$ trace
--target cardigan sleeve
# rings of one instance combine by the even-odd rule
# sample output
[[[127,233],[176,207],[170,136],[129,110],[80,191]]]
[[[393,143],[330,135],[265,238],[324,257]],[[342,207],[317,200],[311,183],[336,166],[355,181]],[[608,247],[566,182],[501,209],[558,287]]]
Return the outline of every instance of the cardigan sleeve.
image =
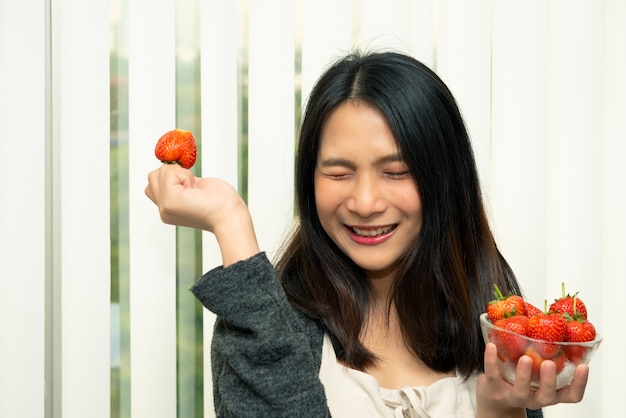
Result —
[[[543,418],[542,410],[541,409],[537,410],[532,410],[528,409],[527,408],[526,413],[527,418]]]
[[[191,291],[205,307],[217,315],[212,342],[212,367],[215,408],[218,417],[308,417],[314,418],[330,416],[326,403],[324,388],[319,379],[319,367],[311,348],[310,336],[295,327],[298,315],[289,304],[272,266],[263,252],[248,259],[224,268],[219,267],[207,273],[194,284]]]

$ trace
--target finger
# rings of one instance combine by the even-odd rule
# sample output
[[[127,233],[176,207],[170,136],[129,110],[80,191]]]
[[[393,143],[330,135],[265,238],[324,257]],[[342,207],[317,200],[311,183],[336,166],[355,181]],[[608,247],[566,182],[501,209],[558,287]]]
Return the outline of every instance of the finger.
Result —
[[[517,362],[515,374],[515,380],[513,383],[513,388],[511,394],[511,402],[515,405],[521,406],[527,404],[529,400],[533,395],[535,389],[531,387],[532,371],[532,360],[529,356],[523,355]]]
[[[155,189],[158,188],[158,170],[153,170],[148,175],[148,183],[144,191],[147,197],[156,204],[156,198],[157,194]]]
[[[145,187],[144,191],[145,195],[154,203],[155,203],[155,201],[152,196],[151,189],[150,191],[150,186],[149,184]]]
[[[536,392],[535,397],[536,401],[545,406],[557,403],[556,380],[556,364],[550,360],[544,360],[541,364],[540,368],[539,387]]]
[[[518,361],[516,366],[515,381],[514,387],[521,391],[526,392],[529,390],[532,378],[532,365],[533,361],[529,356],[523,355]]]
[[[193,186],[195,178],[193,174],[190,170],[184,168],[177,164],[164,164],[159,170],[159,180],[162,187],[167,188],[174,188],[181,187],[185,188]]]
[[[539,382],[540,384],[540,388],[544,388],[548,391],[552,392],[556,391],[556,366],[554,362],[550,360],[545,360],[541,363],[540,370],[540,378]]]
[[[567,386],[558,391],[558,401],[565,403],[573,403],[580,402],[583,398],[588,380],[589,372],[589,367],[584,364],[579,364],[576,368],[572,382]]]
[[[495,344],[490,342],[486,344],[484,356],[484,369],[486,377],[490,379],[500,379],[501,377],[497,362],[498,362],[497,352],[497,348]]]

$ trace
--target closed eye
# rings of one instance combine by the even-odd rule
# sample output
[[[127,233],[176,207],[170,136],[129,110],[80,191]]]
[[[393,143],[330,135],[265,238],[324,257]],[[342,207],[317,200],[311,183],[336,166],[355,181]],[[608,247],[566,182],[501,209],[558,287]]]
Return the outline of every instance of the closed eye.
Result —
[[[344,172],[328,172],[320,171],[320,175],[321,174],[325,177],[334,180],[339,180],[348,178],[352,176],[352,173]]]
[[[408,171],[387,171],[383,173],[383,174],[389,178],[394,179],[406,179],[411,177],[411,173]]]
[[[321,161],[318,165],[318,170],[320,174],[330,179],[339,180],[343,179],[348,178],[353,175],[356,169],[356,165],[352,162],[348,160],[340,158],[329,158]]]

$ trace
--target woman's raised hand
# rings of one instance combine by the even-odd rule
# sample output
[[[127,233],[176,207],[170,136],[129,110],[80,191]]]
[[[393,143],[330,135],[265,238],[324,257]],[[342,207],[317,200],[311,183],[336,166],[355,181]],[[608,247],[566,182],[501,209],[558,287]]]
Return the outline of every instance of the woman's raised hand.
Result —
[[[220,179],[195,177],[192,172],[175,164],[165,164],[148,174],[148,184],[144,192],[158,207],[161,219],[166,224],[188,227],[205,230],[215,234],[221,249],[224,266],[249,257],[259,252],[258,245],[247,206],[236,190],[228,183]]]

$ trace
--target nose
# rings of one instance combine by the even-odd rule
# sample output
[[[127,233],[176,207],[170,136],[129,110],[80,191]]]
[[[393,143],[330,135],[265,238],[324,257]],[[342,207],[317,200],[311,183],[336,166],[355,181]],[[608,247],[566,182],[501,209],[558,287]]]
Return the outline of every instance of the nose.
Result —
[[[357,176],[350,191],[350,195],[347,201],[347,209],[355,213],[361,217],[366,218],[384,211],[386,206],[384,196],[384,191],[380,182],[370,176]]]

